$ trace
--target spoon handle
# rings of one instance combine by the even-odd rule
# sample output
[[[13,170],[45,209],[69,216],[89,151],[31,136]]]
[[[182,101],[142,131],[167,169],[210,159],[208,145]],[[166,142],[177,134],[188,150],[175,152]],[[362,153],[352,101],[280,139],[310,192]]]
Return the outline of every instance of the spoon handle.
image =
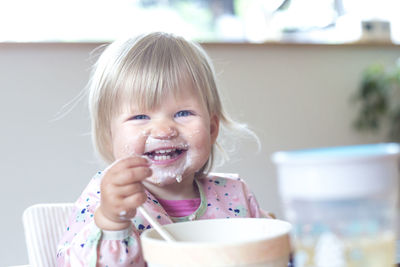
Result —
[[[151,225],[161,236],[163,238],[167,241],[172,242],[176,241],[169,232],[158,223],[148,212],[143,206],[139,206],[137,209],[145,218]]]

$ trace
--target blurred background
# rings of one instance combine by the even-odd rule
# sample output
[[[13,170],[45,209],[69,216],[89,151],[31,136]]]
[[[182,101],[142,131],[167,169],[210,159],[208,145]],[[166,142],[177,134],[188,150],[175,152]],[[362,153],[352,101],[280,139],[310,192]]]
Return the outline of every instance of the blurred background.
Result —
[[[397,12],[400,8],[400,2],[395,0],[205,0],[75,0],[0,0],[0,18],[1,32],[0,41],[59,41],[63,42],[78,41],[108,41],[126,35],[133,35],[158,30],[173,32],[201,42],[255,42],[276,41],[334,43],[357,41],[362,37],[362,22],[378,21],[388,23],[382,28],[373,24],[365,25],[364,29],[373,32],[390,32],[393,42],[400,42],[400,19]]]
[[[398,0],[363,1],[359,0],[214,0],[113,0],[68,0],[0,0],[0,150],[0,190],[2,217],[0,222],[1,250],[0,265],[4,266],[28,263],[21,219],[24,208],[37,203],[74,202],[94,174],[105,166],[94,155],[90,137],[90,124],[86,100],[79,97],[89,78],[90,69],[97,57],[94,49],[119,37],[158,30],[176,33],[201,43],[214,62],[224,103],[229,113],[236,119],[249,125],[259,136],[262,144],[261,152],[252,140],[242,140],[240,149],[231,156],[231,161],[215,171],[239,173],[247,182],[256,195],[262,207],[280,217],[282,213],[274,167],[270,159],[272,152],[283,150],[396,141],[396,135],[389,135],[391,129],[400,119],[393,116],[400,105],[400,99],[396,93],[400,79],[397,60],[400,55],[400,16],[395,16],[400,4]]]

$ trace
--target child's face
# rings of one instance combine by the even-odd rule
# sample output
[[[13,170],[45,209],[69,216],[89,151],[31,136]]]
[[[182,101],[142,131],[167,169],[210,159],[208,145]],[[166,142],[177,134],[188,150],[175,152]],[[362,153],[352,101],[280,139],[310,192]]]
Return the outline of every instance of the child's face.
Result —
[[[112,121],[111,126],[113,154],[116,159],[134,155],[146,156],[152,163],[153,176],[146,180],[155,184],[164,185],[180,182],[181,179],[193,179],[195,173],[204,166],[210,155],[212,146],[217,138],[219,122],[218,117],[210,114],[193,89],[189,87],[186,91],[175,97],[171,94],[165,97],[159,106],[150,110],[142,110],[131,108],[129,112],[118,114]]]

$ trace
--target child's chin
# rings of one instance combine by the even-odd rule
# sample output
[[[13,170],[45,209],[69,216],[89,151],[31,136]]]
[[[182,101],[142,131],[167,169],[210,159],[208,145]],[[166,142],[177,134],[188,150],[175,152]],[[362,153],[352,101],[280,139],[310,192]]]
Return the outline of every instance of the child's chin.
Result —
[[[153,176],[145,180],[155,185],[160,186],[165,186],[173,184],[178,183],[179,178],[177,179],[175,175],[166,175],[162,176]]]
[[[178,164],[177,164],[170,166],[162,166],[152,165],[151,167],[153,174],[152,172],[152,177],[149,178],[148,181],[154,184],[162,186],[167,185],[178,183],[182,180],[182,176],[187,173],[186,161],[183,161]]]

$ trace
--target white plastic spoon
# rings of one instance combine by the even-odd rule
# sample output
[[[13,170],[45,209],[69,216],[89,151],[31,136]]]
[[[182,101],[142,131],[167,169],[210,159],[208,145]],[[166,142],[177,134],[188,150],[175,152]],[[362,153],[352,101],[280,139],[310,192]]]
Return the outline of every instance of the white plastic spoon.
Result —
[[[145,218],[151,225],[160,235],[163,238],[167,241],[170,242],[175,242],[176,240],[172,235],[157,222],[148,212],[143,206],[139,206],[137,209]]]

